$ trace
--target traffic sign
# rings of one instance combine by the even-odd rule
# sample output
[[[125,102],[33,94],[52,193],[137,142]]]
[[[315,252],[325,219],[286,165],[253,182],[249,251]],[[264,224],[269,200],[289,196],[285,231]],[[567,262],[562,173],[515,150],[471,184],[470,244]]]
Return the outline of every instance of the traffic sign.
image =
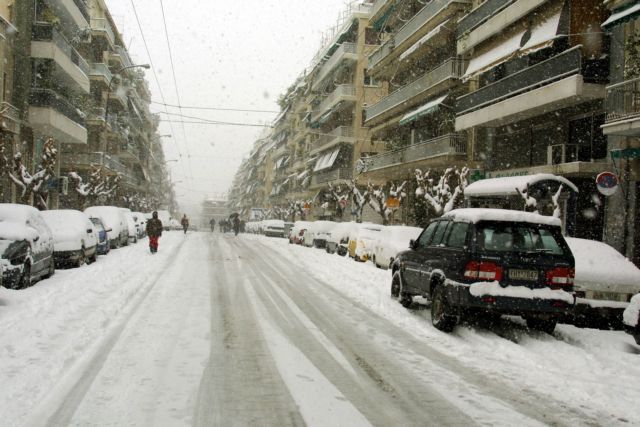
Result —
[[[596,178],[596,183],[598,191],[605,196],[610,196],[616,193],[618,189],[619,185],[619,181],[618,176],[611,172],[601,172]]]

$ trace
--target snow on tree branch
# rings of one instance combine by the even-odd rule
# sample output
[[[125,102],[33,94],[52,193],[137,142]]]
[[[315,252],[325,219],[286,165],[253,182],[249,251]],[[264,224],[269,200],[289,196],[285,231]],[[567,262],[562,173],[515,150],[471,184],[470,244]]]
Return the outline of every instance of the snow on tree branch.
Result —
[[[417,185],[415,196],[424,198],[429,206],[436,216],[440,216],[454,209],[460,201],[464,194],[464,190],[467,186],[469,169],[466,166],[461,169],[455,168],[447,168],[439,179],[437,184],[434,185],[435,180],[431,176],[431,170],[424,172],[419,169],[415,169],[415,174]]]

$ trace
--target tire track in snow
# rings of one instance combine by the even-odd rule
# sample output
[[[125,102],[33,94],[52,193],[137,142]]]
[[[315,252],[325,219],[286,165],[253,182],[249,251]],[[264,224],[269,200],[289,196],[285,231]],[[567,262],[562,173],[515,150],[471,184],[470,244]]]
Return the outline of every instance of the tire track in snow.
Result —
[[[176,263],[176,256],[184,244],[184,239],[178,245],[174,247],[168,259],[173,259],[172,263],[168,263],[141,286],[135,296],[131,298],[123,309],[123,315],[114,322],[111,332],[101,341],[93,345],[91,349],[87,351],[85,359],[78,362],[60,383],[59,385],[49,392],[48,396],[30,416],[25,425],[30,426],[50,425],[55,426],[60,426],[69,424],[76,410],[93,383],[130,320],[136,313],[152,290],[160,277]]]

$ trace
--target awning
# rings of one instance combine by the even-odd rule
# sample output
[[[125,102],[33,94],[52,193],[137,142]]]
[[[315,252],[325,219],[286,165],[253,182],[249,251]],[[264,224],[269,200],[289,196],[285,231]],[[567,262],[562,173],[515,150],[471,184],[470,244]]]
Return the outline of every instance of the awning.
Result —
[[[330,109],[330,110],[324,113],[317,121],[317,123],[322,124],[326,122],[329,119],[333,112],[333,109]]]
[[[377,32],[381,32],[391,14],[395,11],[396,7],[396,4],[392,4],[383,15],[374,22],[372,26],[375,31]]]
[[[299,174],[298,173],[297,180],[299,181],[303,179],[309,175],[309,170],[306,170]]]
[[[640,3],[637,3],[626,8],[617,10],[600,26],[604,29],[609,29],[617,25],[620,25],[629,21],[636,18],[640,17]]]
[[[434,37],[440,33],[443,29],[447,31],[452,31],[445,27],[449,22],[448,18],[442,23],[428,33],[419,40],[405,51],[399,56],[399,60],[402,61],[413,54],[417,50],[424,44],[431,40]]]
[[[282,165],[284,161],[284,157],[278,158],[275,164],[274,169],[279,169]]]
[[[518,195],[518,190],[521,192],[526,190],[527,186],[535,184],[542,181],[555,181],[563,185],[577,193],[578,189],[571,181],[561,176],[550,174],[541,174],[532,175],[505,177],[485,179],[470,184],[464,189],[464,197],[499,196]]]
[[[273,123],[277,123],[285,116],[288,111],[290,107],[288,105],[285,109],[280,112],[276,118]]]
[[[400,120],[399,124],[402,125],[412,122],[423,116],[430,114],[438,110],[441,105],[447,106],[443,104],[444,100],[448,97],[448,93],[436,99],[430,101],[420,107],[419,108],[408,113]]]
[[[534,16],[541,18],[530,28],[521,27],[515,31],[502,43],[487,50],[472,58],[467,69],[463,79],[469,79],[501,64],[509,60],[517,54],[521,55],[525,55],[544,48],[550,46],[557,37],[563,2],[559,2],[556,6],[543,15],[539,14]]]
[[[323,155],[322,154],[316,163],[314,168],[314,172],[318,172],[332,167],[336,160],[340,150],[340,147],[338,147],[333,150],[328,152]]]

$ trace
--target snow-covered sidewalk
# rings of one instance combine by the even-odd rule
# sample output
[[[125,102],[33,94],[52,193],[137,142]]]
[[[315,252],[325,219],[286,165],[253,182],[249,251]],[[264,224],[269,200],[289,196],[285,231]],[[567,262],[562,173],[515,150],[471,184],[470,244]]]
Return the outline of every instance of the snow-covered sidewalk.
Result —
[[[348,258],[328,254],[322,250],[291,245],[285,240],[245,234],[242,239],[251,240],[300,266],[301,270],[326,283],[360,304],[364,305],[422,340],[428,341],[434,349],[460,362],[499,384],[508,384],[515,388],[556,399],[563,406],[576,409],[576,419],[566,420],[568,425],[582,425],[587,422],[579,416],[579,412],[585,413],[605,425],[640,425],[640,413],[637,409],[637,403],[640,399],[640,383],[634,379],[640,378],[640,347],[636,346],[630,336],[621,331],[606,331],[578,328],[568,325],[558,325],[554,336],[528,330],[518,318],[504,319],[496,326],[460,325],[453,334],[442,333],[433,327],[429,319],[429,310],[424,306],[410,312],[390,298],[390,271],[376,269],[372,263],[357,263]]]

